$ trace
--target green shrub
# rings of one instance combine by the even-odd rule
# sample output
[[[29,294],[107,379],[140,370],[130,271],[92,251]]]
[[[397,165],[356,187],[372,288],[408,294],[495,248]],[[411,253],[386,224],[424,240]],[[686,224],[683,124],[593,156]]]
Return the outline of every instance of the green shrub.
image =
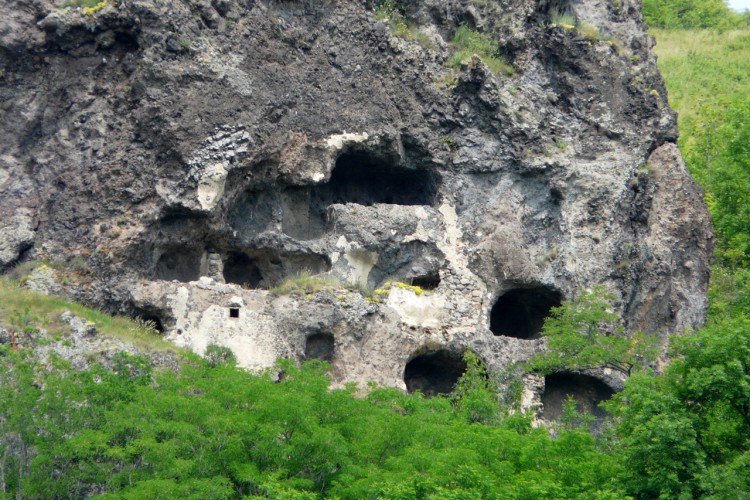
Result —
[[[375,18],[379,20],[387,21],[393,34],[404,39],[417,42],[424,47],[429,48],[433,47],[433,43],[427,35],[419,31],[412,24],[408,22],[404,14],[402,6],[395,0],[380,0],[376,6],[375,13]]]
[[[470,58],[476,54],[494,74],[500,74],[511,75],[515,73],[515,69],[507,62],[503,56],[499,54],[499,49],[497,41],[489,35],[477,32],[464,24],[457,29],[451,42],[455,51],[452,57],[448,61],[448,65],[456,68],[460,66],[462,62]]]
[[[314,293],[323,290],[329,290],[341,288],[341,284],[331,276],[326,274],[320,274],[314,275],[307,271],[303,271],[296,276],[283,279],[279,284],[269,290],[276,295],[305,295]]]

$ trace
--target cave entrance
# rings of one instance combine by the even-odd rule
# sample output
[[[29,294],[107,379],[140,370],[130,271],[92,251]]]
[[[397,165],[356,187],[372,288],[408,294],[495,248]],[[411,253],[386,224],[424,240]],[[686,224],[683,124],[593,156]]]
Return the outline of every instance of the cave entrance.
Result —
[[[440,394],[447,394],[452,391],[456,383],[466,370],[466,364],[460,354],[443,350],[421,355],[411,360],[405,367],[404,380],[409,394],[420,390],[425,396],[430,397]]]
[[[162,252],[155,266],[155,275],[156,279],[168,281],[176,280],[183,282],[196,281],[200,276],[203,255],[203,251],[188,249],[169,249]]]
[[[257,264],[247,255],[243,253],[231,253],[224,264],[224,278],[226,282],[236,284],[248,288],[258,288],[263,278]]]
[[[563,405],[568,395],[572,396],[579,412],[589,413],[595,418],[595,422],[602,422],[607,415],[606,411],[598,407],[599,403],[608,400],[613,396],[614,392],[609,386],[592,376],[569,373],[554,373],[545,377],[545,388],[542,398],[544,409],[543,415],[546,420],[551,421],[560,420],[563,415]]]
[[[522,339],[534,339],[539,338],[545,320],[550,313],[551,308],[561,306],[561,294],[554,289],[542,287],[512,289],[500,296],[492,308],[490,314],[490,329],[494,335],[512,337]]]
[[[421,288],[425,290],[433,290],[437,288],[440,284],[441,280],[439,274],[436,270],[435,272],[428,274],[411,278],[410,281],[412,286],[416,286]]]
[[[334,338],[332,334],[328,333],[319,333],[307,337],[305,347],[305,360],[318,359],[331,363],[333,360],[335,346],[334,345]]]
[[[273,287],[286,278],[308,273],[312,275],[322,274],[330,271],[331,265],[327,258],[321,255],[309,253],[293,253],[281,252],[271,249],[261,249],[244,252],[235,252],[230,254],[224,264],[224,278],[226,282],[235,284],[252,289]]]
[[[328,208],[332,205],[353,203],[369,206],[376,204],[417,205],[433,205],[437,190],[437,175],[427,170],[396,167],[388,161],[363,152],[343,153],[337,160],[329,182],[318,186],[290,187],[281,194],[282,208],[282,228],[285,233],[296,238],[306,240],[317,238],[323,235],[326,229]]]
[[[432,205],[436,191],[435,175],[426,170],[399,168],[388,164],[370,155],[362,153],[349,153],[339,156],[329,182],[318,189],[323,198],[328,198],[328,205],[335,203],[355,203],[363,205],[372,205],[377,203],[407,205]]]
[[[166,331],[163,323],[160,317],[156,314],[150,311],[145,310],[140,308],[135,308],[132,316],[136,321],[140,320],[140,322],[148,327],[152,326],[157,331],[162,334]]]

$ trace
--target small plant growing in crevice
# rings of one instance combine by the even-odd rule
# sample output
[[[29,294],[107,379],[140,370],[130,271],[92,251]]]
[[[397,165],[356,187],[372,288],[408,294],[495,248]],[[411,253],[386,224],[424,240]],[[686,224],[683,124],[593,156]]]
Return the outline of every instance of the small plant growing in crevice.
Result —
[[[432,48],[434,44],[427,35],[421,32],[414,26],[408,22],[403,12],[403,8],[397,0],[380,0],[377,4],[375,10],[375,18],[379,20],[388,22],[392,33],[395,35],[404,39],[417,42],[425,48]]]
[[[133,332],[144,335],[153,335],[157,336],[161,335],[156,323],[154,320],[141,318],[142,317],[136,317],[133,321]]]
[[[577,18],[569,12],[553,9],[550,13],[550,26],[559,26],[566,29],[574,29],[579,33],[591,41],[596,42],[604,40],[609,42],[614,45],[616,49],[620,50],[613,41],[611,37],[603,36],[600,32],[597,27],[590,23],[584,22]]]
[[[102,9],[107,5],[109,0],[67,0],[61,5],[64,7],[71,7],[78,8],[82,7],[85,14],[92,14]]]
[[[293,277],[289,277],[284,279],[277,285],[269,290],[272,293],[279,295],[308,295],[323,290],[331,290],[341,288],[341,284],[331,276],[326,274],[318,274],[314,275],[307,271],[303,271]]]
[[[466,25],[462,25],[457,29],[451,42],[451,44],[455,51],[452,57],[448,60],[447,64],[452,67],[459,68],[462,62],[470,58],[474,55],[478,56],[490,70],[494,74],[514,75],[515,70],[500,53],[497,41],[489,35],[475,31]]]
[[[566,11],[561,11],[557,9],[550,10],[550,21],[552,26],[560,26],[564,28],[570,29],[574,29],[577,24],[577,20],[573,15]]]

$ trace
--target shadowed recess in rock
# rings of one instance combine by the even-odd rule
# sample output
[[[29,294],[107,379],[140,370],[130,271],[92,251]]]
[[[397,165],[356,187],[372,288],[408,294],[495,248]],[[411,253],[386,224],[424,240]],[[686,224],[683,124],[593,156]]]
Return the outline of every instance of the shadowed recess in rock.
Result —
[[[298,239],[307,240],[319,237],[325,233],[327,209],[333,204],[342,204],[353,203],[370,206],[376,204],[417,205],[433,205],[437,190],[437,175],[427,170],[400,168],[365,153],[347,153],[338,158],[329,182],[318,186],[294,187],[287,188],[281,195],[283,220],[283,232]]]
[[[224,278],[227,283],[239,284],[248,288],[258,288],[263,278],[257,263],[252,260],[248,255],[239,252],[230,254],[224,264]]]
[[[273,219],[273,213],[274,207],[277,202],[275,194],[271,191],[245,191],[238,199],[229,214],[229,221],[233,230],[235,230],[238,238],[243,241],[250,241],[259,234],[266,230]]]
[[[306,273],[313,275],[321,274],[330,271],[331,265],[327,258],[321,255],[311,254],[286,253],[267,248],[245,252],[234,252],[230,254],[224,264],[224,277],[226,282],[238,284],[247,288],[269,288],[279,284],[282,280]]]
[[[412,393],[418,391],[429,397],[439,394],[447,394],[452,391],[456,383],[466,369],[466,364],[460,354],[443,350],[421,355],[416,357],[407,364],[404,373],[404,381],[407,388],[407,392]]]
[[[409,280],[412,286],[416,286],[421,288],[425,290],[433,290],[437,288],[440,284],[441,280],[439,274],[436,270],[435,272],[421,276],[414,277]]]
[[[550,313],[550,308],[561,306],[561,294],[548,287],[535,287],[533,288],[519,288],[510,290],[498,298],[490,313],[490,329],[494,335],[512,337],[522,339],[534,339],[539,338],[545,319]]]
[[[175,280],[184,282],[195,281],[200,277],[201,267],[201,261],[203,253],[200,249],[171,248],[163,250],[156,263],[154,271],[155,278],[168,281]]]
[[[603,409],[599,408],[598,404],[611,398],[614,392],[611,388],[601,381],[591,376],[568,373],[557,373],[545,376],[545,390],[542,396],[542,402],[544,406],[544,418],[549,421],[560,420],[563,415],[563,404],[569,394],[576,401],[577,411],[589,413],[599,421],[603,420],[607,414]]]
[[[378,203],[406,205],[432,205],[436,190],[436,182],[433,174],[426,170],[417,170],[395,167],[379,161],[371,156],[359,153],[343,154],[337,161],[330,182],[318,188],[317,194],[328,201],[328,205],[335,203],[357,203],[363,205],[370,205]]]
[[[147,325],[152,326],[157,331],[161,333],[165,333],[165,329],[159,317],[151,315],[146,315],[141,318]]]
[[[307,337],[305,345],[305,360],[317,359],[329,362],[329,363],[333,361],[334,351],[334,338],[332,334],[328,333],[318,333]]]

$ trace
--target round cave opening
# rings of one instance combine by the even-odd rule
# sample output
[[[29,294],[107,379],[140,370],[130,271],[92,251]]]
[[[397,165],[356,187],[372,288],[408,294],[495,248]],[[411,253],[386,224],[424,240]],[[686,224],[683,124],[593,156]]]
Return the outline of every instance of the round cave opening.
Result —
[[[541,286],[540,287],[511,289],[498,298],[490,313],[490,330],[496,336],[503,336],[529,340],[540,338],[545,319],[549,316],[551,308],[561,306],[561,294],[552,288]]]
[[[439,394],[449,394],[454,388],[456,383],[466,370],[466,364],[461,354],[443,350],[420,355],[411,360],[405,367],[404,378],[408,393],[421,392],[428,398]]]

